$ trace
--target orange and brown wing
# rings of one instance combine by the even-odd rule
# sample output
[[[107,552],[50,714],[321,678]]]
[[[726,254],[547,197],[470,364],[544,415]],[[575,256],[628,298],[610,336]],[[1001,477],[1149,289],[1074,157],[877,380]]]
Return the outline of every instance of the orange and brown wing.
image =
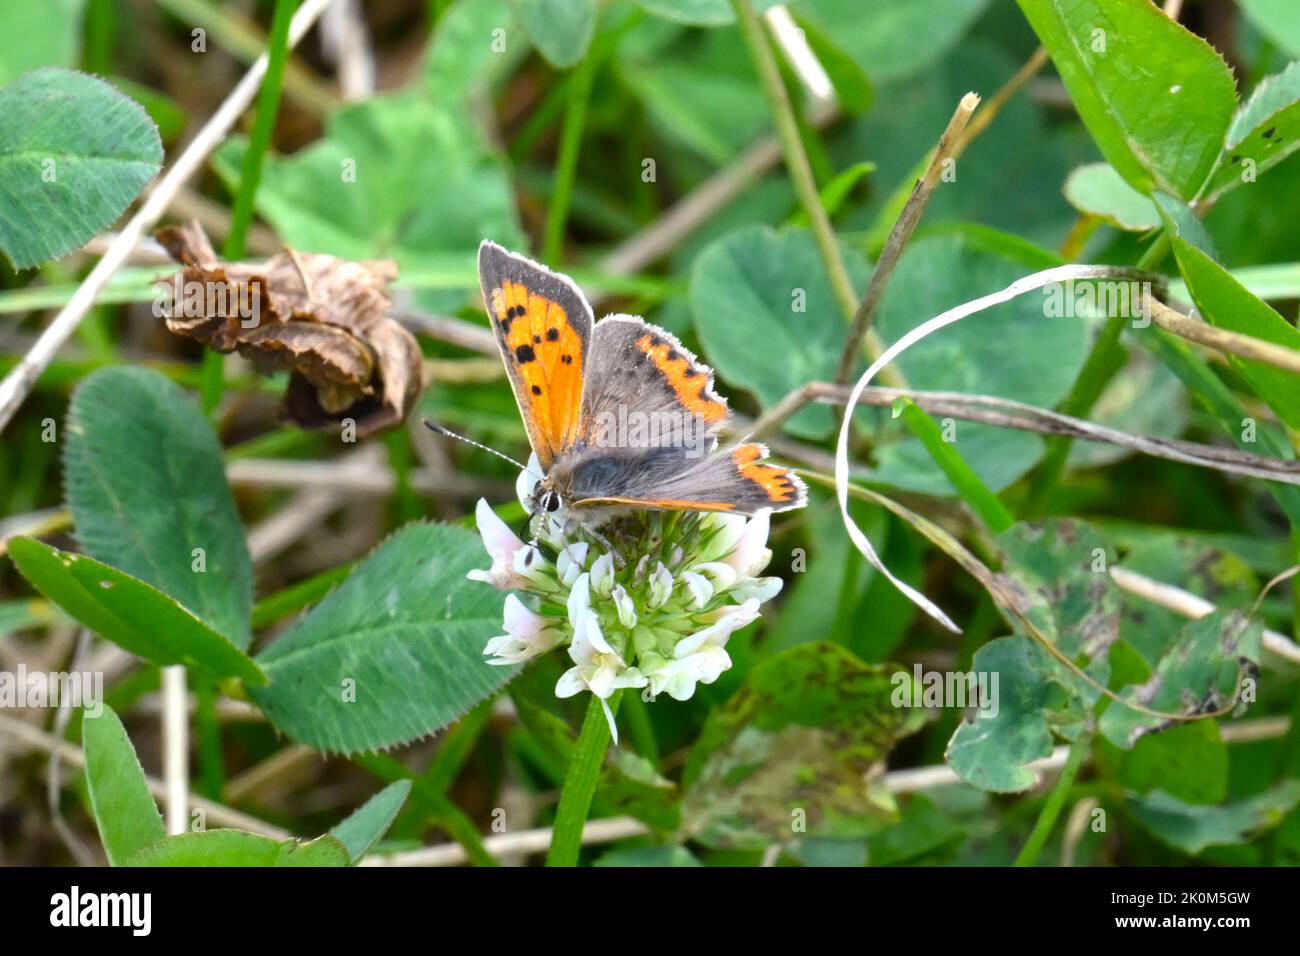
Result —
[[[573,447],[579,436],[585,373],[594,320],[590,305],[572,280],[486,240],[479,250],[479,276],[484,299],[531,444],[543,468],[549,469],[555,459]]]
[[[693,460],[686,451],[655,450],[650,452],[601,456],[588,453],[574,465],[568,479],[570,506],[576,509],[623,506],[660,510],[716,511],[751,514],[763,509],[783,511],[802,507],[806,502],[806,486],[790,469],[764,461],[768,451],[762,444],[746,443]]]

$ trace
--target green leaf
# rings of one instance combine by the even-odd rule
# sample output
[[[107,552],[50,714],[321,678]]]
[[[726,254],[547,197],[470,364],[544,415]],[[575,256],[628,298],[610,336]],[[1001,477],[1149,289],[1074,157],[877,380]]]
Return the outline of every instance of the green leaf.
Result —
[[[181,664],[203,672],[215,680],[234,676],[249,684],[265,684],[268,678],[246,654],[184,607],[150,585],[86,556],[62,551],[31,539],[16,536],[7,543],[16,567],[33,586],[84,626],[128,651],[160,665]]]
[[[252,693],[273,724],[289,737],[323,751],[352,753],[397,745],[429,735],[462,715],[513,677],[515,669],[488,665],[482,655],[483,645],[501,629],[503,595],[486,585],[466,580],[466,572],[489,562],[476,535],[464,528],[412,523],[391,536],[334,591],[257,657],[273,683]]]
[[[996,792],[1021,792],[1038,784],[1041,775],[1027,765],[1052,754],[1054,726],[1077,727],[1082,715],[1076,688],[1077,680],[1038,644],[1029,638],[1015,636],[996,639],[982,646],[973,657],[972,672],[985,676],[995,706],[978,709],[973,719],[962,722],[949,741],[945,755],[946,762],[964,780],[981,789]]]
[[[1253,295],[1225,269],[1203,252],[1181,239],[1173,239],[1173,245],[1180,269],[1192,298],[1202,316],[1212,325],[1293,349],[1300,349],[1300,332],[1269,305]],[[1269,404],[1283,421],[1292,428],[1300,428],[1300,379],[1289,373],[1258,361],[1228,355],[1229,360],[1260,398]]]
[[[1244,843],[1266,830],[1278,825],[1286,815],[1300,803],[1300,780],[1284,780],[1266,791],[1231,804],[1211,807],[1190,805],[1162,791],[1156,791],[1144,797],[1131,797],[1128,801],[1128,809],[1144,827],[1164,842],[1177,849],[1195,855],[1209,847]]]
[[[425,77],[427,90],[437,103],[457,102],[473,89],[492,83],[515,65],[528,48],[514,29],[516,22],[509,0],[456,0],[439,18],[428,49]]]
[[[512,6],[520,22],[538,50],[553,65],[560,68],[572,67],[585,56],[595,30],[597,15],[596,0],[511,0]]]
[[[1209,805],[1222,802],[1227,796],[1229,758],[1227,746],[1221,739],[1217,722],[1209,719],[1173,727],[1161,733],[1142,736],[1132,750],[1123,753],[1120,766],[1120,779],[1126,788],[1141,794],[1159,789],[1186,803]]]
[[[730,0],[635,0],[639,5],[652,14],[680,23],[696,26],[718,26],[734,23],[734,13]],[[751,0],[753,8],[758,12],[762,12],[768,8],[782,2],[782,0]]]
[[[262,835],[231,829],[218,829],[169,836],[134,854],[124,865],[146,867],[338,867],[349,865],[348,851],[339,840],[328,834],[306,843],[292,839],[281,841]]]
[[[399,780],[382,789],[351,815],[328,832],[346,848],[351,864],[357,864],[381,838],[393,822],[408,796],[412,785],[410,780]]]
[[[1053,407],[1068,393],[1089,349],[1088,319],[1048,317],[1047,289],[1041,293],[1029,293],[939,332],[910,348],[895,363],[913,388],[996,395],[1044,407]],[[883,342],[892,344],[924,321],[966,301],[1000,289],[1045,264],[1012,252],[1004,243],[993,253],[976,235],[928,235],[912,242],[901,257],[882,299],[875,325]],[[1037,435],[958,421],[954,424],[956,450],[995,493],[1020,477],[1041,457],[1043,445]],[[874,477],[878,481],[928,494],[953,495],[952,485],[917,441],[894,433],[898,438],[879,447]]]
[[[1205,190],[1206,202],[1215,200],[1224,193],[1254,179],[1259,174],[1267,171],[1300,148],[1300,61],[1295,61],[1279,74],[1264,79],[1237,113],[1229,130],[1221,159]]]
[[[1171,239],[1180,239],[1215,259],[1219,256],[1212,238],[1205,226],[1187,203],[1164,192],[1156,191],[1151,197],[1167,233]]]
[[[1233,702],[1243,664],[1248,667],[1259,664],[1262,624],[1248,620],[1236,611],[1217,611],[1185,625],[1177,639],[1156,666],[1154,675],[1145,683],[1125,688],[1120,695],[1122,699],[1137,702],[1154,711],[1188,716],[1220,711]],[[1119,748],[1131,748],[1143,735],[1177,725],[1112,701],[1101,716],[1099,727],[1102,734]]]
[[[1237,0],[1238,5],[1252,24],[1272,42],[1291,56],[1300,58],[1300,17],[1296,17],[1296,9],[1292,0]]]
[[[834,36],[837,44],[854,58],[872,80],[879,83],[911,76],[921,72],[954,46],[989,6],[991,0],[869,0],[804,0],[796,6],[802,18],[819,26],[826,35]]]
[[[718,167],[731,162],[770,128],[770,119],[756,75],[739,32],[725,29],[692,36],[690,45],[682,43],[671,30],[668,37],[677,41],[652,44],[649,48],[634,43],[637,33],[631,33],[620,46],[614,65],[623,81],[643,103],[649,120],[667,138],[687,147]]]
[[[875,171],[875,165],[870,162],[861,162],[846,168],[823,186],[819,192],[820,201],[828,216],[833,217],[848,198],[854,187],[863,179]],[[788,219],[791,225],[805,227],[809,225],[809,217],[801,207]]]
[[[512,189],[501,159],[486,148],[481,135],[465,116],[435,106],[419,95],[410,92],[376,97],[343,109],[331,117],[325,138],[285,159],[268,157],[256,206],[289,247],[356,260],[391,257],[404,274],[453,267],[471,280],[479,240],[490,238],[516,250],[524,245]],[[232,189],[237,187],[245,140],[229,141],[214,157],[214,166]],[[460,308],[470,289],[422,293],[417,297],[423,308]]]
[[[1064,193],[1068,201],[1079,211],[1099,216],[1112,226],[1129,231],[1142,232],[1161,226],[1161,219],[1151,200],[1131,187],[1109,163],[1095,163],[1078,167],[1071,173],[1064,186]]]
[[[809,642],[771,656],[754,667],[743,686],[724,707],[712,710],[690,756],[683,776],[683,834],[713,846],[756,848],[791,839],[793,822],[804,822],[808,838],[862,836],[879,829],[896,811],[891,797],[874,784],[895,741],[918,731],[925,721],[924,709],[895,705],[900,680],[910,684],[912,677],[896,665],[868,666],[837,645]]]
[[[1235,83],[1223,58],[1205,41],[1166,16],[1157,6],[1145,0],[1016,0],[1049,53],[1081,117],[1105,158],[1130,185],[1145,195],[1157,188],[1189,201],[1196,195],[1215,163],[1236,106]]]
[[[140,106],[98,78],[66,70],[49,68],[28,73],[0,89],[0,248],[17,269],[27,268],[76,250],[113,222],[160,169],[163,151],[156,127]]]
[[[847,327],[811,232],[789,227],[778,232],[766,227],[745,227],[711,244],[696,258],[690,279],[689,298],[697,331],[707,358],[724,380],[753,391],[766,409],[808,381],[829,379],[834,373]],[[829,407],[809,407],[792,418],[786,427],[806,437],[824,437],[833,425]],[[860,253],[846,248],[847,265],[859,291],[865,286],[867,267]]]
[[[98,716],[87,715],[82,724],[83,745],[87,785],[91,809],[110,865],[121,866],[130,856],[166,836],[163,820],[148,786],[145,775],[120,719],[111,708],[105,706]]]
[[[46,0],[39,2],[12,1],[0,4],[0,86],[7,84],[22,74],[43,67],[71,67],[76,65],[81,44],[81,27],[85,0]]]
[[[1103,659],[1119,634],[1121,595],[1106,570],[1114,555],[1099,534],[1088,525],[1068,518],[1038,523],[1018,523],[997,539],[1002,550],[1003,578],[1014,587],[1023,614],[1068,658]]]
[[[648,845],[636,847],[621,847],[606,852],[592,864],[597,867],[700,867],[705,866],[689,850],[682,846]]]
[[[111,565],[169,595],[241,649],[249,647],[253,571],[239,518],[225,473],[219,442],[197,405],[180,388],[159,373],[140,367],[119,366],[99,370],[83,380],[72,396],[64,445],[65,491],[82,548],[91,557]]]

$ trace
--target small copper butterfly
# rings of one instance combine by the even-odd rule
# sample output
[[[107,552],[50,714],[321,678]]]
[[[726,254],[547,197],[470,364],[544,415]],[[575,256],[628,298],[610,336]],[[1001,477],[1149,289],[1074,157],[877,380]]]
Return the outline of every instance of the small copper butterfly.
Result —
[[[480,245],[478,264],[483,297],[533,450],[544,473],[532,492],[532,513],[553,512],[589,527],[624,509],[752,513],[764,509],[783,512],[806,504],[806,485],[789,469],[765,462],[767,447],[746,441],[722,451],[717,448],[717,433],[730,416],[726,401],[714,392],[713,373],[668,332],[635,316],[615,314],[596,322],[591,306],[573,280],[487,240]]]

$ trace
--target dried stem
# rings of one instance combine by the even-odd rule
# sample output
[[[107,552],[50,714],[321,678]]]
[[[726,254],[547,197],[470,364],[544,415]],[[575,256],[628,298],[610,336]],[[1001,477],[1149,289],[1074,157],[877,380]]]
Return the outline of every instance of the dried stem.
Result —
[[[853,313],[852,325],[840,358],[835,381],[841,384],[849,380],[890,277],[906,245],[919,222],[931,196],[950,159],[962,133],[980,101],[979,96],[972,92],[962,98],[939,141],[925,173],[916,183],[878,258],[865,294]],[[872,348],[874,358],[880,350]]]

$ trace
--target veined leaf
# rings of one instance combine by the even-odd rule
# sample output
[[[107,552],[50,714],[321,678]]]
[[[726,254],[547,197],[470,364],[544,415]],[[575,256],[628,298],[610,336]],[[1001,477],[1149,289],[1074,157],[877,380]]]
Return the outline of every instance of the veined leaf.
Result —
[[[327,835],[308,842],[278,839],[229,828],[169,836],[139,851],[126,861],[126,866],[164,867],[343,867],[349,863],[348,851],[337,838]]]
[[[10,553],[19,571],[34,587],[80,623],[128,651],[160,665],[181,664],[200,670],[216,680],[234,676],[250,684],[265,684],[267,677],[245,653],[185,608],[150,585],[87,556],[65,552],[29,538],[15,537],[9,541]]]
[[[1158,188],[1188,201],[1195,196],[1214,166],[1236,105],[1235,85],[1225,61],[1208,43],[1178,24],[1148,0],[1017,0],[1024,14],[1047,49],[1084,122],[1106,159],[1130,185],[1145,195]]]
[[[252,693],[276,727],[294,739],[324,751],[352,753],[397,745],[430,734],[456,719],[511,679],[516,668],[489,666],[482,655],[483,645],[502,628],[502,595],[486,585],[466,580],[467,571],[488,563],[477,536],[463,528],[414,523],[395,533],[315,608],[257,657],[273,683]]]
[[[511,0],[511,4],[520,22],[541,54],[554,66],[564,68],[573,66],[585,56],[595,30],[597,15],[596,0]]]
[[[1300,780],[1285,780],[1265,791],[1231,804],[1209,807],[1190,805],[1159,790],[1144,797],[1131,797],[1128,802],[1129,810],[1143,826],[1164,842],[1187,853],[1195,855],[1212,846],[1243,843],[1259,833],[1277,826],[1287,814],[1300,804]]]
[[[1214,200],[1227,191],[1248,182],[1295,152],[1300,146],[1300,61],[1295,61],[1281,73],[1263,80],[1238,112],[1229,130],[1221,158],[1205,190],[1206,201]]]
[[[1202,316],[1212,325],[1293,349],[1300,349],[1300,332],[1269,305],[1255,296],[1206,253],[1181,239],[1173,238],[1173,245],[1180,269],[1192,298]],[[1300,379],[1285,371],[1254,360],[1229,355],[1229,360],[1262,399],[1292,428],[1300,428]]]
[[[111,708],[105,706],[99,716],[86,716],[82,725],[87,787],[92,811],[110,866],[123,865],[129,857],[166,836],[163,820],[147,784],[146,778],[135,751],[120,720]]]
[[[0,249],[17,269],[29,268],[79,248],[116,219],[160,169],[163,151],[156,127],[142,108],[100,79],[63,69],[42,69],[24,75],[0,89]]]
[[[64,454],[66,493],[80,543],[88,555],[166,593],[240,648],[249,646],[252,585],[252,568],[242,528],[227,479],[217,438],[196,404],[180,388],[159,373],[144,368],[122,366],[103,369],[88,376],[74,392],[70,408]]]
[[[346,847],[351,863],[356,864],[380,840],[396,817],[411,790],[411,780],[400,780],[389,785],[373,796],[361,807],[336,826],[330,830],[330,834]]]
[[[1109,163],[1095,163],[1078,167],[1070,175],[1064,184],[1064,196],[1078,211],[1099,216],[1112,226],[1129,231],[1142,232],[1158,227],[1161,223],[1160,217],[1150,198],[1140,193],[1127,183]]]

